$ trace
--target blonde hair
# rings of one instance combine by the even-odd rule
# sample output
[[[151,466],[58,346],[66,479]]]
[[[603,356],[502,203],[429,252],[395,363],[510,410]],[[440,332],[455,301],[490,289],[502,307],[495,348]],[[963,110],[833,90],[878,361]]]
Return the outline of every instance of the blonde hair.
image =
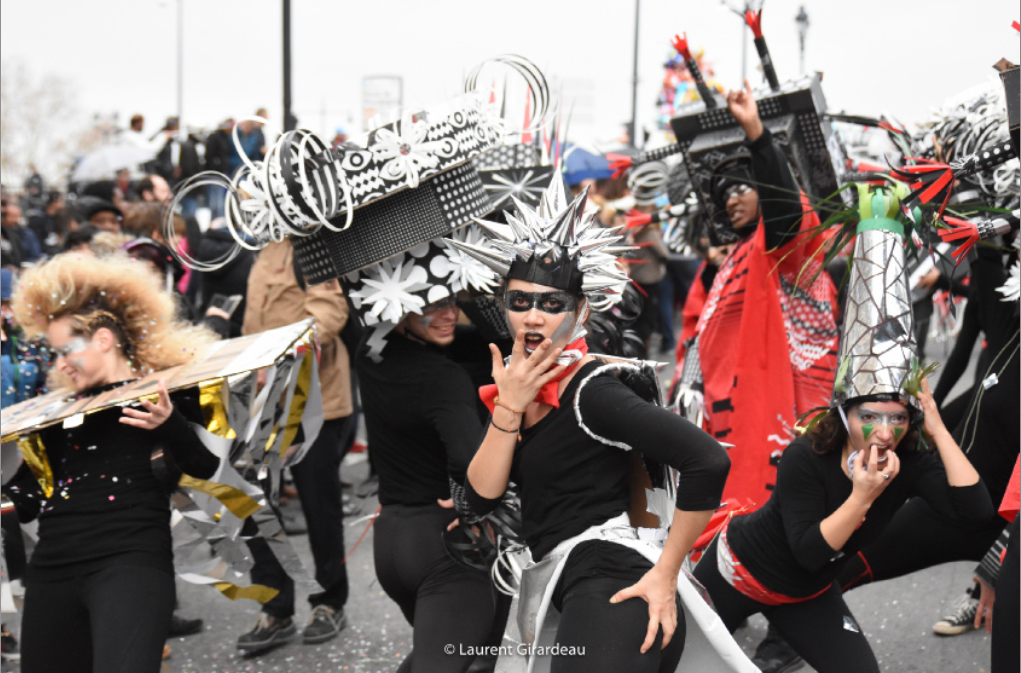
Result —
[[[193,325],[178,319],[174,297],[163,289],[160,277],[149,265],[120,254],[99,258],[72,253],[64,253],[24,273],[19,283],[12,305],[17,320],[30,338],[44,334],[53,321],[70,316],[74,333],[90,336],[104,326],[118,337],[123,354],[135,370],[146,374],[189,362],[219,337],[207,328]]]
[[[118,252],[128,243],[135,239],[132,236],[127,234],[102,231],[94,235],[89,244],[89,248],[98,257],[107,257]]]

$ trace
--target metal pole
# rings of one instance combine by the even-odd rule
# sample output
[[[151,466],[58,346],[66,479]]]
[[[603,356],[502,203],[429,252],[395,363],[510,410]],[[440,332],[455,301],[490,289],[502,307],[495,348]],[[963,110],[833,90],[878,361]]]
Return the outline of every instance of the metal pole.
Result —
[[[634,148],[638,146],[637,137],[638,133],[637,122],[638,67],[639,47],[640,9],[640,0],[635,0],[635,20],[634,33],[633,56],[632,93],[631,117],[630,132],[630,146]]]
[[[291,93],[291,66],[290,37],[291,33],[290,26],[290,0],[283,0],[283,121],[284,131],[291,131],[295,129],[295,121],[291,113],[292,100]]]
[[[176,109],[178,122],[183,129],[183,26],[183,0],[177,0],[177,93]]]

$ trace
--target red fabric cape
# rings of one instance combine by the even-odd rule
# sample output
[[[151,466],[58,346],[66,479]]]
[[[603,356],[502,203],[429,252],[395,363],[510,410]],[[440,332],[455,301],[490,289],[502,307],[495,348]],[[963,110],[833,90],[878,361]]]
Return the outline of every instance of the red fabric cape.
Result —
[[[792,439],[797,414],[829,404],[837,365],[836,290],[827,273],[821,267],[821,253],[802,272],[802,267],[824,243],[823,238],[804,233],[821,223],[804,198],[804,212],[799,235],[777,250],[767,251],[762,222],[755,233],[738,244],[719,268],[696,330],[700,335],[699,350],[704,382],[707,430],[720,441],[735,445],[728,450],[732,465],[723,498],[751,499],[757,508],[767,500],[775,483],[778,459]],[[802,290],[792,297],[796,285]]]

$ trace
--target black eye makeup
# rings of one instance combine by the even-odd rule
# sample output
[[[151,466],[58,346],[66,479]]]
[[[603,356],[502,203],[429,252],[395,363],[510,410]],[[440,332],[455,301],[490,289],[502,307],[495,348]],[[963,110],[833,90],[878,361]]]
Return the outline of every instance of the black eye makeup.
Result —
[[[578,298],[566,292],[561,291],[543,292],[526,292],[518,290],[508,290],[505,295],[505,303],[508,310],[515,312],[527,312],[533,308],[548,314],[558,314],[576,310],[578,305]]]

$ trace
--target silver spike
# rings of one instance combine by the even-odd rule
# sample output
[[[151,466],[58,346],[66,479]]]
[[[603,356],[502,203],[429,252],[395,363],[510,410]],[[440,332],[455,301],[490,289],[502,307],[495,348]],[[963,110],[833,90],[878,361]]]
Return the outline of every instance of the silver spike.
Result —
[[[445,243],[463,252],[496,272],[502,276],[506,276],[509,273],[512,260],[501,254],[495,250],[451,239],[444,239]]]

